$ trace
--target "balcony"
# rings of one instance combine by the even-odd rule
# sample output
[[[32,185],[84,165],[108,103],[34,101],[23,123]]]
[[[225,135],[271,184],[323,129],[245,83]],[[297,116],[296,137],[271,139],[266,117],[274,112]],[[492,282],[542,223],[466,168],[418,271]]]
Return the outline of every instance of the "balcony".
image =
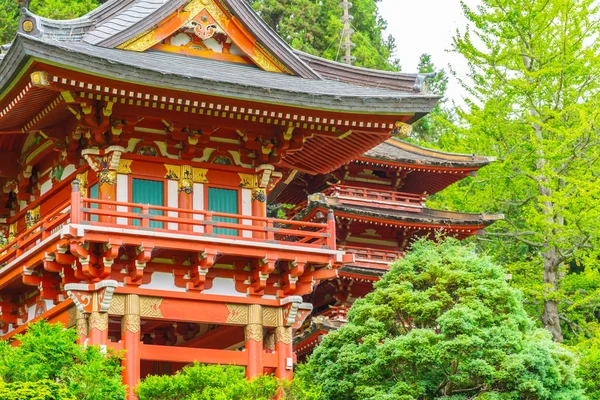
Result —
[[[404,253],[400,251],[384,250],[351,246],[344,245],[339,247],[349,255],[353,255],[355,260],[351,265],[385,271],[389,271],[389,265],[398,259],[404,257]]]
[[[312,291],[312,286],[320,280],[334,277],[338,266],[353,259],[336,248],[335,223],[332,214],[326,223],[318,223],[233,214],[85,198],[74,188],[69,201],[65,202],[18,235],[0,250],[0,287],[4,287],[23,275],[23,283],[34,285],[49,273],[61,273],[63,283],[86,281],[110,278],[129,284],[139,285],[149,280],[144,274],[145,267],[152,264],[161,269],[159,260],[169,259],[174,261],[175,286],[201,290],[211,287],[203,285],[215,276],[207,271],[217,262],[233,265],[237,271],[245,270],[243,265],[251,265],[247,272],[236,272],[238,281],[236,288],[245,292],[249,286],[255,293],[261,293],[268,287],[270,293],[301,294]],[[58,276],[51,283],[56,287]]]
[[[333,185],[323,192],[327,196],[334,197],[344,204],[365,206],[369,207],[420,212],[425,208],[424,204],[426,197],[421,195],[391,191],[378,190],[342,185]]]

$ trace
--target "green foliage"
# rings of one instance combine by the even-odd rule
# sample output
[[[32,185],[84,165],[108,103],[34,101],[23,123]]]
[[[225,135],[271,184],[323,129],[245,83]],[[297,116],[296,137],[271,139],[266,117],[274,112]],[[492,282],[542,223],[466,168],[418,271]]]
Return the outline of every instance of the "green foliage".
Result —
[[[344,11],[339,7],[340,0],[324,0],[320,2],[309,0],[255,0],[253,6],[263,19],[285,40],[294,48],[332,60],[339,60],[343,52],[340,48],[342,36],[343,23],[339,20]],[[393,37],[384,38],[383,33],[387,25],[386,21],[378,14],[377,3],[381,0],[354,0],[351,12],[353,16],[352,27],[355,31],[352,40],[356,45],[352,53],[357,59],[355,65],[370,68],[386,70],[399,70],[399,62],[392,57],[396,47]]]
[[[47,380],[39,380],[41,381],[29,382],[15,382],[7,384],[0,381],[0,398],[6,400],[77,400],[74,396],[69,393],[67,388],[58,383]]]
[[[32,0],[29,5],[29,9],[34,13],[41,16],[53,19],[71,19],[76,18],[96,8],[99,4],[99,0],[73,0],[69,1],[61,0]],[[0,43],[10,43],[16,34],[19,17],[19,2],[15,0],[0,0]]]
[[[446,73],[443,69],[438,71],[433,63],[431,55],[427,54],[422,54],[418,66],[418,73],[425,73],[437,72],[436,76],[427,80],[425,89],[428,93],[442,96],[442,98],[429,114],[425,116],[413,124],[413,128],[409,139],[418,142],[424,142],[428,145],[439,140],[441,135],[446,131],[449,124],[450,116],[448,112],[445,108],[445,98],[443,98],[446,92],[448,83],[448,77]]]
[[[245,399],[268,400],[274,398],[282,386],[278,380],[271,376],[262,376],[250,381],[246,380],[244,373],[244,369],[240,367],[196,364],[186,367],[179,373],[172,376],[149,376],[138,385],[137,392],[140,400],[240,400]],[[284,382],[283,389],[285,394],[284,399],[293,400],[319,400],[320,392],[316,389],[299,382]]]
[[[600,87],[600,43],[594,38],[600,26],[597,3],[592,0],[536,0],[525,3],[512,0],[485,0],[475,11],[463,6],[471,26],[455,36],[454,50],[466,57],[472,82],[462,82],[470,97],[466,110],[460,110],[455,127],[434,134],[440,139],[436,142],[443,150],[496,156],[498,161],[480,171],[476,178],[467,179],[435,197],[429,206],[473,212],[503,213],[506,219],[493,225],[479,243],[507,268],[513,279],[512,283],[524,291],[529,312],[537,316],[558,342],[566,339],[575,344],[582,337],[592,337],[598,317],[594,312],[600,280],[598,276],[600,233],[600,182],[598,111]]]
[[[14,0],[0,0],[0,44],[9,43],[12,41],[16,33],[17,28],[17,24],[19,17],[19,4]]]
[[[577,345],[581,353],[581,358],[578,367],[578,376],[581,378],[587,395],[590,400],[600,400],[600,339],[599,335],[583,341]]]
[[[22,345],[13,347],[6,341],[0,342],[0,378],[13,388],[20,388],[24,391],[44,391],[59,390],[69,394],[65,399],[74,397],[78,399],[94,400],[98,399],[111,400],[120,400],[125,398],[125,389],[121,382],[121,371],[120,358],[112,355],[106,356],[100,353],[98,349],[92,346],[85,348],[76,344],[77,334],[73,329],[65,329],[59,324],[48,324],[45,320],[31,325],[25,334],[15,336],[15,340],[19,341]],[[61,388],[45,385],[44,381],[56,382]],[[34,386],[32,382],[41,382]]]
[[[486,257],[475,252],[472,246],[464,246],[452,238],[437,243],[423,240],[416,242],[403,260],[399,260],[376,286],[375,291],[355,303],[348,316],[350,322],[339,330],[326,336],[300,373],[301,377],[323,384],[324,399],[432,399],[436,398],[461,399],[584,399],[579,381],[574,377],[574,357],[569,351],[552,341],[547,331],[535,328],[522,305],[521,294],[507,283],[503,270]]]

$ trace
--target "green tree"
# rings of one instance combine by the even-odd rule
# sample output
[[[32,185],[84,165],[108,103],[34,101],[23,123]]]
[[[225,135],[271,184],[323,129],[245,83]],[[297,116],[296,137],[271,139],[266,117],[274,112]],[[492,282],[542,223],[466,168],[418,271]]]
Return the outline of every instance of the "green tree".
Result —
[[[271,376],[262,376],[250,381],[246,380],[244,373],[244,369],[240,367],[196,364],[186,367],[178,374],[170,376],[149,376],[142,381],[136,390],[140,400],[243,400],[247,399],[264,400],[274,399],[281,388],[284,392],[283,399],[294,400],[316,400],[320,398],[319,389],[310,387],[298,382],[286,383],[282,386],[278,380]]]
[[[485,0],[475,11],[464,6],[465,13],[472,25],[463,32],[457,32],[453,49],[467,59],[472,83],[463,83],[470,96],[467,109],[459,114],[460,120],[453,132],[444,136],[442,142],[447,150],[496,156],[499,161],[481,171],[476,180],[468,180],[438,197],[434,205],[471,211],[505,213],[506,221],[494,224],[485,238],[485,244],[509,269],[515,284],[525,291],[531,311],[536,313],[557,342],[563,340],[565,326],[568,338],[575,340],[580,335],[591,335],[588,323],[598,321],[592,311],[599,293],[598,264],[598,247],[600,236],[600,183],[598,116],[600,61],[600,43],[595,39],[599,28],[597,3],[592,0],[535,0],[524,2],[513,0]],[[595,283],[591,285],[570,271],[582,274]],[[584,284],[587,295],[581,295],[577,284]]]
[[[339,61],[343,52],[340,48],[342,37],[343,24],[340,19],[344,11],[339,6],[340,0],[325,0],[318,2],[311,0],[254,0],[253,6],[264,20],[283,38],[294,48],[329,59]],[[377,5],[380,0],[354,0],[352,6],[351,13],[353,17],[352,26],[355,32],[352,39],[356,46],[352,52],[357,59],[355,65],[370,68],[385,70],[399,70],[399,62],[394,57],[396,45],[393,37],[384,38],[383,33],[387,26],[387,22],[379,15]]]
[[[20,341],[20,346],[13,346],[7,341],[0,341],[0,378],[9,389],[36,392],[53,392],[68,393],[65,399],[75,398],[89,400],[121,400],[125,398],[125,388],[121,381],[121,359],[113,355],[105,356],[96,347],[90,346],[86,348],[76,344],[77,334],[73,329],[66,329],[60,324],[52,324],[42,321],[29,326],[25,334],[15,336],[15,340]],[[48,385],[43,381],[53,382],[61,386]]]
[[[325,399],[347,400],[354,399],[426,399],[443,398],[454,399],[584,399],[579,381],[574,377],[574,356],[553,340],[545,329],[536,329],[523,307],[521,294],[507,283],[503,270],[488,257],[479,255],[472,246],[465,246],[453,238],[437,242],[421,240],[414,244],[405,259],[397,261],[369,295],[356,302],[349,313],[347,325],[326,337],[310,358],[300,376],[322,384]]]
[[[94,9],[100,4],[98,0],[32,0],[29,4],[29,9],[34,13],[41,16],[53,19],[71,19],[76,18]],[[14,39],[17,29],[19,17],[19,5],[23,1],[11,0],[0,0],[0,43],[9,43]]]
[[[436,105],[430,113],[422,118],[414,124],[411,134],[409,138],[423,144],[428,145],[437,142],[447,129],[451,117],[445,107],[445,98],[448,82],[448,77],[446,73],[443,69],[438,71],[433,63],[431,55],[427,54],[422,54],[419,61],[418,68],[418,72],[425,74],[435,72],[438,74],[433,78],[429,78],[426,82],[426,92],[437,95],[442,96],[442,98]]]

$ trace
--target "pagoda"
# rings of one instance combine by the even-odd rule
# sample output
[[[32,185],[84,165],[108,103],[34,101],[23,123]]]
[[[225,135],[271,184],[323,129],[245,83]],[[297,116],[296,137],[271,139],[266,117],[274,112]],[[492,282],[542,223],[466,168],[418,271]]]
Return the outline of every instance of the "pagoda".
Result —
[[[374,283],[388,270],[391,263],[402,257],[414,239],[425,237],[435,240],[438,234],[462,240],[473,235],[481,234],[485,228],[503,216],[501,215],[471,214],[430,209],[424,205],[428,197],[469,176],[474,176],[479,169],[493,162],[495,158],[449,153],[428,149],[398,139],[389,139],[329,174],[299,175],[278,193],[273,201],[297,205],[289,211],[294,219],[316,222],[322,221],[330,210],[335,212],[337,248],[355,257],[354,261],[345,263],[338,271],[337,278],[321,282],[306,299],[313,305],[312,319],[307,319],[295,338],[294,351],[302,360],[310,353],[321,337],[346,322],[346,315],[353,302],[372,291]]]
[[[337,63],[293,50],[262,21],[245,0],[110,0],[81,18],[64,21],[44,19],[23,8],[17,37],[0,56],[0,183],[3,189],[0,216],[7,244],[0,250],[0,330],[5,341],[26,330],[29,323],[41,319],[77,328],[80,343],[125,352],[123,379],[133,400],[133,389],[146,375],[172,373],[193,361],[244,366],[249,379],[268,372],[289,380],[297,358],[293,347],[294,330],[308,331],[306,317],[336,307],[342,312],[403,251],[410,237],[441,230],[463,238],[478,232],[495,218],[427,210],[423,198],[475,171],[490,160],[467,156],[442,154],[389,139],[407,134],[411,124],[429,112],[440,98],[423,91],[424,75],[375,71]],[[285,219],[268,217],[267,204],[293,204]]]

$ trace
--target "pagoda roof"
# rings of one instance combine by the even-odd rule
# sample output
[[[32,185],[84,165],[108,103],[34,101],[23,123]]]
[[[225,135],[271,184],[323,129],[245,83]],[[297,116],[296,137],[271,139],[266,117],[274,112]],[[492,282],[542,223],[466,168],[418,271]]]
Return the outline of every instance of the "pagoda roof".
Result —
[[[474,168],[478,169],[491,163],[496,160],[494,157],[489,157],[445,152],[423,147],[404,141],[392,138],[384,142],[363,154],[358,160],[362,161],[373,160],[418,166],[433,167],[462,168]]]
[[[418,225],[442,227],[457,227],[462,226],[471,228],[475,227],[482,228],[486,227],[499,220],[504,219],[503,215],[476,214],[421,208],[418,212],[394,209],[387,207],[373,207],[349,204],[345,204],[334,197],[326,196],[322,194],[309,196],[309,203],[306,211],[303,215],[311,215],[313,210],[320,209],[333,210],[338,216],[343,215],[354,216],[358,219],[362,219],[378,221],[384,223],[389,223],[398,222],[399,225],[411,224]]]
[[[28,58],[42,59],[52,63],[65,64],[76,69],[99,73],[106,77],[153,86],[158,86],[248,100],[276,102],[293,106],[362,112],[426,112],[437,102],[438,96],[418,95],[386,89],[360,87],[339,81],[306,79],[296,76],[272,73],[247,65],[151,50],[143,52],[127,51],[97,46],[81,41],[65,41],[19,34],[0,65],[0,94],[11,82],[13,77]]]
[[[60,21],[39,17],[24,9],[17,37],[0,65],[0,94],[4,91],[27,57],[54,62],[67,67],[140,83],[171,87],[186,86],[185,90],[207,90],[206,84],[212,85],[208,93],[276,102],[289,105],[369,113],[398,113],[424,115],[437,103],[440,97],[420,93],[423,75],[378,71],[340,64],[294,50],[266,24],[245,0],[209,0],[213,7],[221,6],[253,36],[257,45],[273,55],[289,73],[275,74],[250,66],[147,49],[142,52],[117,49],[127,42],[142,36],[184,6],[189,7],[195,1],[177,0],[110,0],[78,19]],[[33,28],[29,33],[23,30],[23,21],[31,21]],[[139,70],[157,73],[147,75]],[[186,77],[185,85],[180,81]]]

